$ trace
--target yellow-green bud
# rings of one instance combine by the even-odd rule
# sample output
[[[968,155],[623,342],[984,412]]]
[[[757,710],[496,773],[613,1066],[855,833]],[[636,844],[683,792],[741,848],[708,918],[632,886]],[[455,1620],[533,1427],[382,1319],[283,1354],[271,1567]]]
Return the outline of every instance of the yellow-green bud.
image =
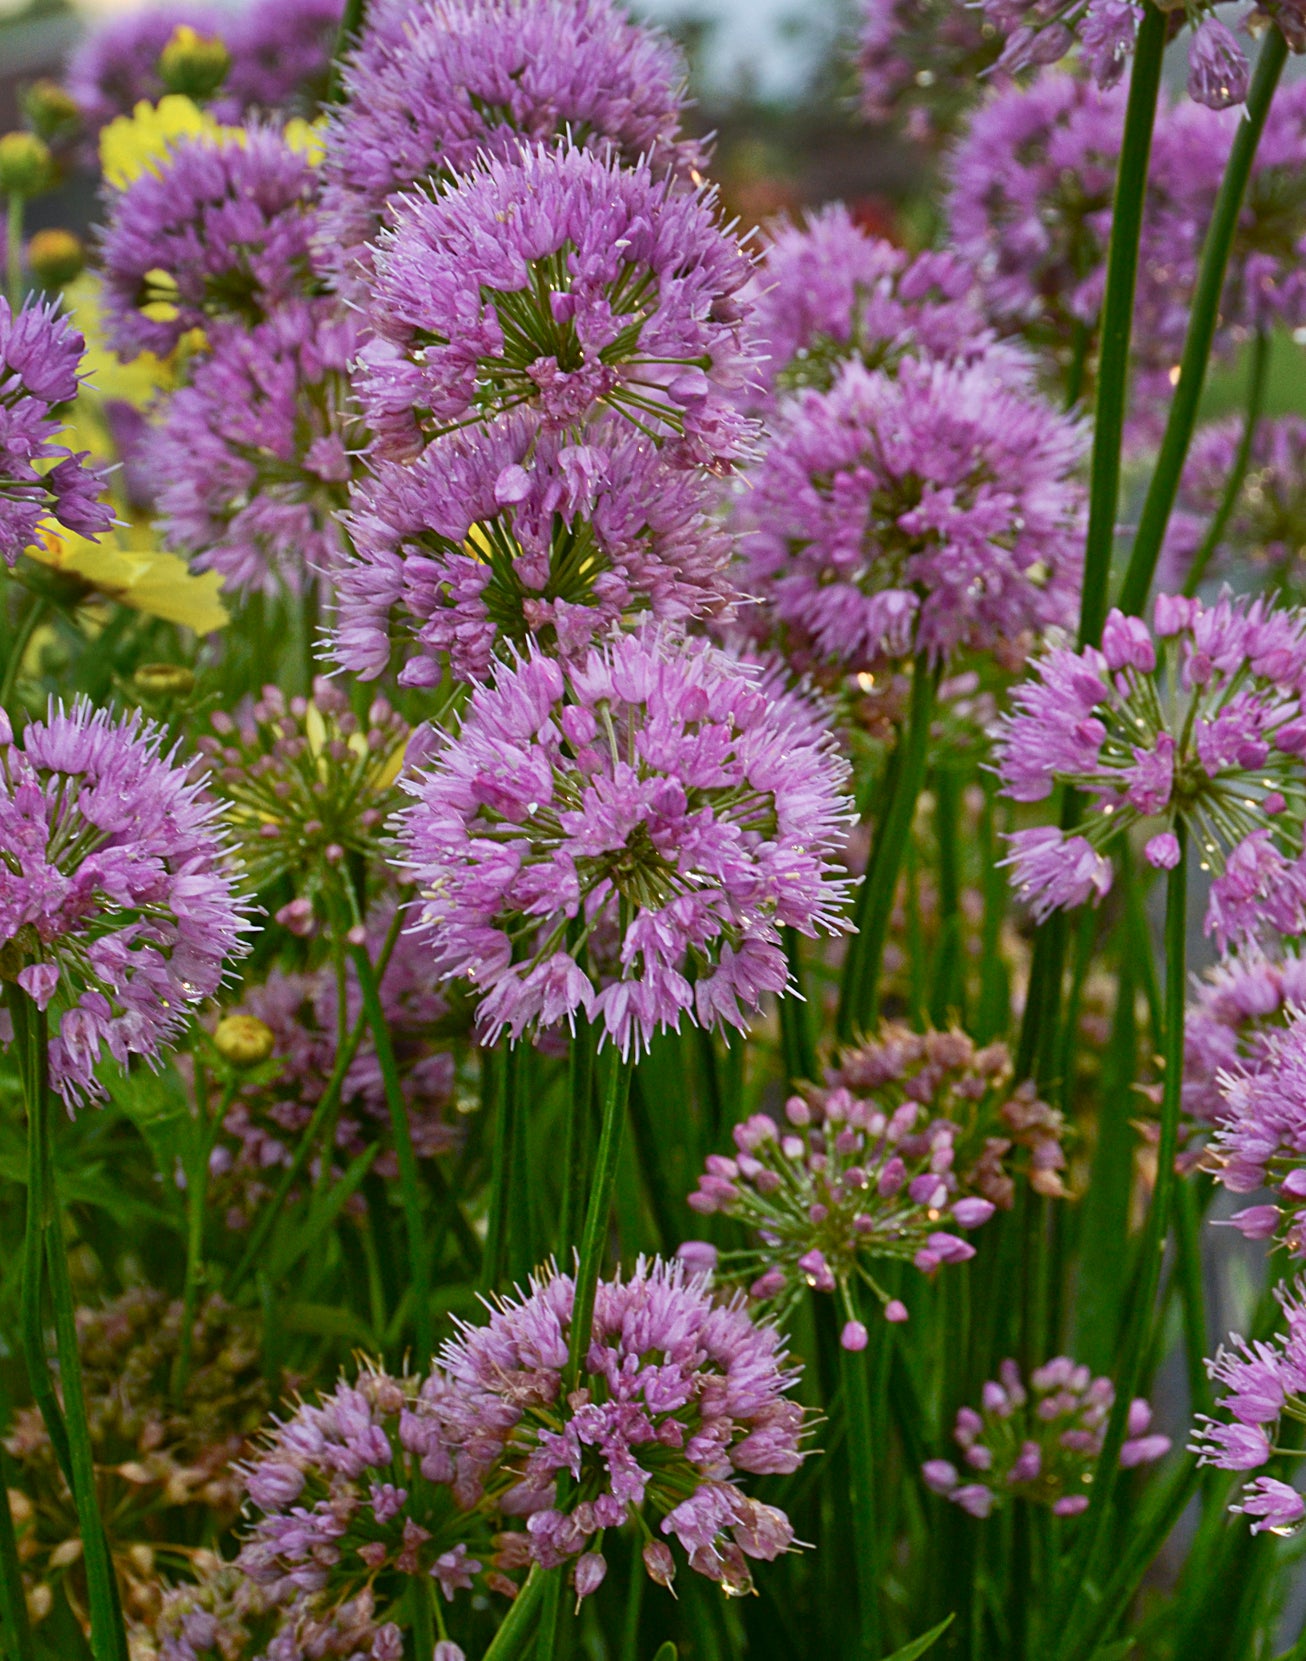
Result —
[[[61,84],[51,79],[40,79],[25,88],[21,100],[22,108],[27,120],[40,138],[50,142],[71,136],[81,124],[81,111],[75,99]]]
[[[203,35],[184,23],[178,26],[161,53],[158,62],[159,75],[167,91],[201,101],[211,98],[220,87],[230,66],[230,53],[221,38]]]
[[[148,663],[138,667],[133,676],[134,687],[142,696],[177,698],[184,697],[194,690],[195,677],[192,671],[184,666],[165,663]]]
[[[55,171],[51,154],[46,144],[33,133],[16,131],[0,136],[0,195],[30,198],[43,192],[53,183]]]
[[[255,1016],[236,1014],[224,1017],[219,1023],[214,1034],[214,1044],[222,1058],[237,1067],[250,1067],[267,1060],[273,1052],[275,1040],[272,1030]]]
[[[28,242],[26,252],[27,265],[35,281],[46,289],[57,289],[69,283],[80,274],[85,264],[85,252],[82,242],[76,235],[62,228],[50,228],[36,232]]]

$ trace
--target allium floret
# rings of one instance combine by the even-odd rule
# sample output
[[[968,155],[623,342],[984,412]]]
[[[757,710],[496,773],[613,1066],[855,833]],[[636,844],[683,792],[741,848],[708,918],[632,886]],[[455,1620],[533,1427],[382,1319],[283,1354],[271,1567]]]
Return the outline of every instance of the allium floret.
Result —
[[[217,570],[233,589],[297,593],[331,577],[344,552],[339,519],[365,438],[350,407],[349,369],[358,343],[357,318],[321,299],[289,302],[253,328],[227,323],[210,331],[210,352],[198,361],[189,383],[174,394],[148,445],[146,458],[164,542],[194,557],[195,568]]]
[[[368,680],[396,665],[401,686],[437,686],[448,670],[459,680],[481,680],[532,639],[551,654],[577,656],[613,624],[649,614],[670,621],[725,613],[734,594],[728,568],[733,544],[711,514],[715,487],[694,472],[668,468],[657,446],[613,415],[599,420],[583,445],[558,432],[540,432],[528,418],[516,413],[469,437],[451,434],[407,464],[382,462],[358,485],[347,521],[356,556],[337,573],[336,655],[344,666]]]
[[[483,1326],[465,1325],[439,1356],[449,1387],[442,1400],[449,1438],[458,1445],[456,1489],[469,1502],[489,1495],[509,1514],[526,1515],[528,1559],[549,1568],[572,1560],[577,1596],[589,1595],[601,1580],[603,1532],[637,1519],[644,1535],[643,1564],[652,1579],[669,1586],[676,1569],[670,1550],[649,1528],[680,1543],[693,1569],[738,1594],[752,1587],[748,1559],[770,1561],[792,1547],[795,1536],[784,1512],[746,1496],[740,1478],[794,1472],[803,1458],[804,1411],[788,1394],[797,1380],[777,1329],[752,1321],[738,1298],[722,1304],[680,1265],[640,1259],[631,1276],[598,1283],[591,1338],[577,1390],[564,1397],[562,1377],[567,1361],[574,1282],[561,1274],[531,1281],[527,1295],[497,1300]]]
[[[839,1295],[849,1312],[859,1303],[860,1283],[871,1288],[893,1320],[906,1320],[904,1304],[887,1296],[874,1279],[875,1262],[905,1261],[926,1273],[973,1257],[975,1249],[963,1236],[1013,1202],[1012,1153],[1026,1147],[1031,1185],[1046,1195],[1062,1195],[1061,1117],[1026,1090],[1010,1091],[1010,1057],[1002,1044],[979,1048],[961,1031],[919,1033],[888,1023],[874,1041],[844,1056],[823,1087],[806,1086],[785,1104],[785,1125],[758,1113],[734,1127],[735,1156],[712,1155],[689,1204],[702,1215],[723,1215],[745,1224],[759,1239],[758,1246],[718,1254],[701,1242],[690,1242],[689,1260],[709,1262],[720,1276],[748,1283],[751,1296],[769,1301],[783,1321],[806,1288]]]
[[[547,429],[581,430],[600,411],[613,410],[681,464],[724,470],[739,457],[752,429],[737,410],[736,395],[748,382],[752,358],[741,331],[747,308],[740,294],[753,268],[739,242],[716,222],[711,191],[688,192],[642,163],[633,167],[574,148],[521,150],[513,158],[486,161],[438,196],[410,195],[395,207],[395,227],[379,239],[367,312],[378,337],[360,353],[359,395],[381,454],[404,460],[440,434],[477,426],[520,407]]]
[[[86,342],[69,320],[44,303],[29,301],[16,314],[0,296],[0,557],[11,567],[23,551],[37,543],[41,522],[51,515],[71,531],[92,538],[109,529],[114,511],[103,498],[105,472],[87,466],[85,453],[75,454],[56,440],[63,424],[55,408],[76,398],[79,386],[78,368]]]
[[[18,740],[0,713],[0,839],[6,854],[0,874],[0,973],[52,1013],[51,1082],[70,1106],[104,1092],[93,1071],[105,1050],[122,1065],[133,1055],[153,1060],[182,1033],[192,1011],[219,989],[226,961],[242,951],[247,922],[234,892],[237,870],[218,822],[221,807],[164,746],[165,732],[136,714],[122,720],[79,700],[69,711],[52,702],[45,720],[29,723]]]
[[[999,1367],[999,1379],[984,1384],[979,1411],[967,1406],[958,1411],[953,1432],[964,1470],[944,1459],[927,1461],[922,1472],[926,1485],[979,1519],[1017,1498],[1048,1507],[1055,1516],[1068,1517],[1087,1511],[1096,1462],[1102,1450],[1115,1393],[1109,1378],[1093,1377],[1089,1368],[1060,1355],[1030,1373],[1027,1387],[1018,1364],[1008,1359]],[[1129,1469],[1161,1459],[1172,1446],[1167,1436],[1150,1432],[1151,1408],[1143,1398],[1131,1402],[1120,1458],[1121,1467]]]
[[[314,292],[316,281],[310,256],[315,178],[311,165],[275,129],[254,126],[233,137],[181,139],[170,150],[159,171],[146,170],[113,197],[101,247],[106,319],[112,344],[126,358],[147,350],[166,356],[186,332],[221,319],[235,319],[247,327],[264,319],[279,303]]]
[[[400,837],[421,896],[414,924],[429,941],[437,976],[470,980],[480,993],[479,1024],[487,1042],[587,1016],[626,1054],[687,1014],[701,1026],[743,1026],[765,992],[781,993],[789,981],[779,931],[788,926],[808,935],[842,928],[843,883],[832,873],[846,813],[841,795],[846,766],[807,700],[763,685],[755,673],[711,646],[649,627],[565,664],[534,654],[475,691],[457,737],[441,737],[430,770],[414,778]]]
[[[1170,870],[1179,858],[1178,826],[1191,835],[1201,867],[1213,873],[1205,926],[1220,944],[1249,938],[1266,927],[1291,935],[1306,931],[1306,867],[1302,860],[1306,788],[1302,760],[1306,737],[1299,690],[1306,665],[1306,618],[1299,612],[1224,594],[1214,604],[1162,594],[1155,603],[1153,627],[1113,610],[1107,620],[1100,649],[1053,648],[1035,666],[1037,675],[1014,693],[1015,713],[1002,722],[996,752],[1004,793],[1021,803],[1045,800],[1059,782],[1075,785],[1092,802],[1073,834],[1050,827],[1016,832],[1009,838],[1014,885],[1039,918],[1107,892],[1113,877],[1107,852],[1120,835],[1138,826],[1152,866]]]
[[[1213,1126],[1227,1117],[1230,1108],[1220,1084],[1221,1075],[1257,1071],[1268,1059],[1267,1040],[1288,1022],[1293,1012],[1306,1006],[1306,963],[1297,950],[1282,946],[1272,953],[1254,949],[1228,957],[1205,972],[1185,1013],[1183,1112],[1199,1125]]]
[[[1280,1432],[1286,1419],[1296,1425],[1306,1419],[1306,1308],[1303,1284],[1299,1278],[1290,1285],[1274,1289],[1286,1320],[1286,1328],[1267,1341],[1248,1341],[1235,1334],[1206,1365],[1210,1377],[1228,1391],[1216,1402],[1222,1417],[1199,1415],[1192,1448],[1201,1464],[1237,1472],[1250,1472],[1269,1464],[1273,1456],[1283,1453]],[[1251,1524],[1251,1532],[1296,1533],[1306,1513],[1306,1500],[1289,1485],[1269,1475],[1250,1480],[1230,1509],[1256,1519]]]
[[[1085,431],[982,361],[965,367],[908,360],[894,377],[849,362],[828,393],[808,391],[782,409],[742,504],[744,586],[758,601],[758,627],[777,633],[796,663],[835,662],[848,673],[875,672],[884,662],[924,653],[938,664],[964,648],[1021,656],[1021,637],[1069,619],[1076,603],[1084,494],[1076,473],[1086,445]]]
[[[1272,1190],[1273,1202],[1257,1204],[1234,1214],[1228,1221],[1252,1240],[1279,1235],[1293,1256],[1306,1256],[1306,1012],[1298,1005],[1284,1011],[1285,1025],[1264,1030],[1247,1063],[1219,1075],[1217,1082],[1223,1100],[1216,1129],[1206,1152],[1205,1163],[1214,1170],[1217,1181],[1234,1194],[1251,1194],[1263,1189]]]
[[[486,155],[509,161],[519,156],[522,140],[541,145],[564,139],[629,165],[646,160],[658,178],[669,170],[690,178],[703,160],[700,146],[677,131],[685,99],[683,62],[674,46],[659,32],[630,20],[612,0],[427,0],[421,5],[393,8],[372,22],[343,73],[347,97],[328,124],[323,172],[323,253],[348,287],[371,262],[370,244],[392,217],[385,204],[418,185],[428,192],[473,169]]]

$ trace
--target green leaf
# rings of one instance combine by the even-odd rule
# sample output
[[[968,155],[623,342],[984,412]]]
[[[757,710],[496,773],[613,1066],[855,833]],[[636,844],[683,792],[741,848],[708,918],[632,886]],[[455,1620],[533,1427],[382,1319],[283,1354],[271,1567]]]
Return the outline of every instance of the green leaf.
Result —
[[[944,1620],[931,1630],[884,1658],[884,1661],[914,1661],[932,1647],[953,1622],[955,1615],[949,1614]]]
[[[280,1249],[273,1249],[263,1271],[271,1283],[280,1282],[329,1230],[346,1203],[362,1182],[380,1149],[380,1144],[374,1144],[357,1156],[340,1179],[322,1194],[314,1196],[301,1227],[293,1231]]]
[[[677,1647],[673,1641],[668,1640],[660,1646],[652,1661],[677,1661],[678,1653]]]

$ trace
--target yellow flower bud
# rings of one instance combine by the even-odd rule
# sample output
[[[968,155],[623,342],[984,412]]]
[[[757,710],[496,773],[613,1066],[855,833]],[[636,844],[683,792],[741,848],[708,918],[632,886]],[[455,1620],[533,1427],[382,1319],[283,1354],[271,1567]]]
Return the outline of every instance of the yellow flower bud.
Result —
[[[33,133],[16,131],[0,136],[0,195],[28,198],[38,195],[50,187],[54,180],[53,160],[47,145]]]
[[[142,696],[154,698],[178,698],[187,696],[195,687],[195,676],[191,670],[182,665],[163,663],[150,663],[139,666],[133,676],[134,687]]]
[[[81,124],[81,112],[76,100],[59,82],[48,78],[42,78],[28,86],[22,94],[21,101],[24,114],[38,136],[48,142],[71,136]]]
[[[168,92],[201,101],[211,98],[221,86],[230,66],[230,53],[220,37],[202,35],[193,28],[184,24],[177,27],[161,53],[158,63],[160,77]]]
[[[85,266],[85,252],[81,240],[71,232],[60,228],[50,228],[36,232],[28,243],[26,253],[28,267],[33,277],[45,289],[60,288],[74,280]]]
[[[219,1023],[214,1034],[215,1046],[222,1057],[234,1066],[249,1067],[268,1059],[272,1054],[275,1041],[273,1032],[265,1023],[252,1015],[236,1014],[224,1017]]]

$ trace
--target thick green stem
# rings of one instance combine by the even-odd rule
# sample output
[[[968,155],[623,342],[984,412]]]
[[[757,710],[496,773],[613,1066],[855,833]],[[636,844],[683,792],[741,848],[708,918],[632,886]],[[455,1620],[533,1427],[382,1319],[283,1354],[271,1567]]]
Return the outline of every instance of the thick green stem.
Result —
[[[875,1350],[856,1352],[840,1347],[840,1371],[847,1440],[852,1526],[858,1609],[858,1656],[869,1661],[880,1654],[879,1589],[882,1578],[879,1521],[876,1502],[871,1372],[874,1356],[885,1341],[885,1333],[878,1329],[874,1338]],[[848,1320],[858,1320],[859,1310],[851,1289],[843,1295]]]
[[[425,1369],[434,1351],[434,1326],[431,1302],[431,1260],[425,1235],[420,1180],[398,1068],[380,998],[375,968],[364,944],[350,948],[363,1000],[363,1011],[370,1028],[387,1101],[399,1174],[400,1197],[405,1216],[409,1271],[414,1313],[414,1333],[419,1369]]]
[[[33,596],[19,625],[9,651],[3,678],[0,682],[0,708],[7,711],[13,700],[22,662],[37,627],[44,617],[47,609],[47,602],[42,596]]]
[[[564,1397],[578,1386],[589,1345],[596,1289],[603,1262],[632,1070],[629,1062],[614,1052],[608,1055],[604,1081],[601,1129],[583,1232],[576,1277]]]
[[[481,1281],[482,1292],[488,1295],[502,1289],[507,1276],[511,1241],[510,1236],[513,1211],[509,1189],[514,1176],[514,1144],[520,1138],[517,1120],[519,1105],[516,1084],[516,1058],[507,1042],[487,1057],[487,1063],[494,1068],[495,1120],[491,1162],[489,1211]]]
[[[1105,619],[1110,570],[1115,538],[1139,248],[1168,18],[1151,0],[1146,0],[1136,45],[1117,174],[1101,321],[1088,523],[1081,604],[1080,644],[1098,644]]]
[[[1196,553],[1184,582],[1182,593],[1190,597],[1197,593],[1211,559],[1237,506],[1250,463],[1263,406],[1270,353],[1270,335],[1264,328],[1256,333],[1252,349],[1244,424],[1239,446],[1218,508]]]
[[[94,1464],[79,1357],[73,1296],[68,1272],[53,1165],[47,1022],[45,1013],[16,988],[9,1004],[15,1016],[15,1037],[27,1056],[23,1068],[29,1142],[28,1217],[38,1217],[36,1249],[44,1248],[44,1265],[53,1314],[63,1407],[62,1416],[46,1417],[45,1389],[50,1381],[41,1328],[39,1266],[27,1255],[24,1266],[25,1340],[32,1342],[27,1322],[34,1320],[41,1358],[29,1377],[53,1444],[65,1437],[70,1470],[70,1484],[81,1535],[90,1609],[91,1647],[95,1661],[127,1661],[127,1646],[109,1548],[98,1506]],[[36,1285],[34,1306],[27,1309],[30,1281]],[[34,1243],[29,1229],[28,1248]]]
[[[1069,1618],[1076,1615],[1086,1577],[1092,1572],[1105,1534],[1109,1510],[1119,1476],[1119,1453],[1126,1436],[1129,1407],[1137,1392],[1149,1343],[1163,1256],[1173,1208],[1183,1072],[1184,1009],[1186,989],[1186,916],[1187,834],[1182,819],[1175,824],[1181,855],[1166,879],[1163,1091],[1156,1177],[1140,1246],[1139,1270],[1132,1292],[1122,1353],[1114,1380],[1116,1395],[1094,1481],[1074,1571],[1070,1578]],[[1069,1630],[1071,1619],[1057,1623],[1057,1630]]]
[[[801,957],[801,938],[794,928],[786,926],[782,934],[790,981],[788,989],[780,995],[778,1002],[782,1047],[788,1080],[815,1078],[816,1059],[808,1017],[808,1007]]]
[[[342,71],[344,58],[354,44],[364,25],[368,0],[346,0],[333,53],[326,95],[326,103],[342,102],[345,96]]]
[[[513,1661],[521,1652],[530,1634],[531,1623],[550,1574],[537,1564],[532,1566],[527,1578],[484,1656],[482,1661]]]
[[[868,865],[857,894],[854,922],[857,930],[849,941],[836,1025],[838,1039],[845,1044],[875,1027],[879,1005],[879,973],[899,875],[924,774],[938,672],[921,653],[914,662],[910,706],[906,725],[900,736],[897,766],[891,766],[884,803]]]
[[[198,1156],[192,1163],[193,1167],[187,1174],[187,1256],[183,1296],[182,1326],[177,1359],[172,1382],[172,1393],[179,1402],[184,1396],[189,1379],[200,1285],[203,1279],[204,1230],[210,1157],[217,1134],[234,1099],[239,1084],[234,1080],[227,1085],[217,1111],[200,1126]]]
[[[1266,31],[1247,101],[1245,117],[1239,123],[1205,240],[1181,360],[1179,378],[1141,515],[1119,602],[1125,613],[1138,614],[1145,605],[1178,488],[1197,416],[1223,291],[1227,267],[1256,150],[1288,54],[1287,42],[1277,26]]]
[[[569,1102],[565,1147],[565,1168],[562,1174],[562,1199],[557,1242],[559,1264],[565,1269],[569,1264],[570,1253],[577,1244],[577,1235],[584,1208],[584,1197],[587,1190],[588,1158],[592,1135],[595,1035],[582,1014],[571,1042],[569,1058]]]

